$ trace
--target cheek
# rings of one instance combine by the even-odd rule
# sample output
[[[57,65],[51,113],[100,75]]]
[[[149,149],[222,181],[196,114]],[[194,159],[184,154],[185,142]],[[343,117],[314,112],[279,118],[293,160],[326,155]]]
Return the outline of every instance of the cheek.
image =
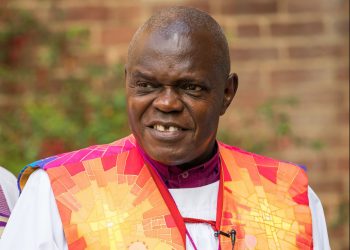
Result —
[[[129,121],[131,126],[133,127],[137,127],[141,125],[142,123],[142,119],[146,114],[148,107],[151,102],[150,98],[142,97],[139,96],[135,97],[128,97],[127,102],[127,109]]]
[[[220,111],[219,106],[214,102],[209,102],[211,103],[206,103],[202,105],[198,105],[194,107],[191,111],[196,122],[198,130],[199,131],[197,132],[202,134],[199,136],[210,137],[209,134],[216,133],[217,128],[219,119]]]
[[[128,119],[130,127],[132,130],[133,132],[136,129],[140,119],[140,104],[133,98],[128,98],[127,101],[127,107]]]
[[[144,101],[142,101],[142,98],[138,97],[129,97],[127,100],[127,108],[129,115],[129,117],[137,117],[143,112],[144,108]]]

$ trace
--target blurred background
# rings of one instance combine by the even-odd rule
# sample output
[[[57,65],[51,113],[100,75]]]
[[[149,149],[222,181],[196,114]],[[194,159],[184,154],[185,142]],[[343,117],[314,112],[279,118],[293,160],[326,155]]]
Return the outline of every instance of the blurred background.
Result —
[[[201,0],[176,1],[172,0],[87,0],[83,1],[73,0],[0,0],[0,164],[17,175],[22,167],[37,159],[95,144],[108,143],[129,133],[125,110],[124,79],[124,65],[128,44],[134,32],[151,14],[164,7],[175,5],[193,6],[208,12],[222,25],[229,42],[232,61],[231,69],[241,77],[238,93],[230,108],[221,121],[219,137],[223,141],[257,153],[307,166],[311,185],[322,200],[326,216],[332,249],[349,249],[349,33],[349,0]]]

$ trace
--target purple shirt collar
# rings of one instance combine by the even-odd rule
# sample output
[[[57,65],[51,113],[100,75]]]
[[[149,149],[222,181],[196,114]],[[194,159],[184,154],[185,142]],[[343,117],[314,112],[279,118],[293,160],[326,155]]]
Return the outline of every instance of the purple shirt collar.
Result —
[[[181,169],[179,166],[168,166],[152,159],[145,153],[141,147],[137,143],[137,148],[146,162],[150,163],[151,167],[153,167],[161,178],[165,184],[169,188],[191,188],[198,187],[210,184],[215,182],[220,179],[219,166],[219,158],[218,147],[216,144],[215,150],[215,154],[206,162],[202,164],[198,165],[186,170]]]

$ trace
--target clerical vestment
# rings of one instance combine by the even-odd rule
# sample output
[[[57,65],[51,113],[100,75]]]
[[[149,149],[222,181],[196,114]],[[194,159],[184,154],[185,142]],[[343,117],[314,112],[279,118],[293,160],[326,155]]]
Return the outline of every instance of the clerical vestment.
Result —
[[[8,219],[10,216],[12,210],[18,198],[19,192],[18,194],[18,189],[16,183],[16,177],[6,169],[0,166],[0,238],[7,223]]]
[[[186,249],[186,237],[190,237],[183,220],[168,190],[155,170],[145,162],[138,150],[133,135],[110,144],[94,146],[80,150],[51,157],[31,164],[21,172],[20,183],[23,186],[31,172],[38,168],[43,168],[48,173],[59,211],[69,249]],[[308,187],[307,176],[303,169],[295,165],[246,152],[219,142],[220,166],[220,180],[217,204],[217,215],[214,227],[216,231],[228,234],[235,231],[235,239],[218,233],[220,249],[236,249],[312,249],[312,225],[307,193]]]

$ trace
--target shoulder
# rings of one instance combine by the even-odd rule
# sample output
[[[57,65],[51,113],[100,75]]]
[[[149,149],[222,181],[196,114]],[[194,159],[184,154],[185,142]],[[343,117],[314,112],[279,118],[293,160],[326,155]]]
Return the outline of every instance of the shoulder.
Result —
[[[133,136],[129,136],[108,144],[96,145],[91,146],[77,150],[57,155],[45,158],[34,162],[28,165],[33,168],[41,168],[45,170],[51,168],[63,165],[67,165],[72,164],[86,160],[89,160],[97,158],[106,157],[113,155],[119,154],[130,150],[135,147],[135,140]]]
[[[239,171],[242,170],[243,175],[247,175],[254,185],[262,186],[267,190],[273,190],[274,195],[281,197],[285,196],[288,193],[293,200],[298,204],[305,205],[309,204],[308,191],[308,179],[305,167],[289,162],[278,160],[242,150],[236,147],[233,147],[219,142],[220,153],[224,163],[225,168],[229,177],[228,180],[231,180],[230,176],[236,176],[235,171]],[[280,187],[278,188],[271,188],[275,185]]]
[[[53,168],[64,165],[73,165],[81,162],[86,160],[90,160],[98,158],[107,157],[117,155],[135,148],[135,139],[132,134],[126,137],[113,142],[108,144],[96,145],[91,146],[77,150],[60,154],[58,155],[48,157],[34,162],[24,167],[21,171],[18,178],[18,185],[21,191],[28,180],[28,179],[31,174],[38,169],[43,169],[45,170]]]
[[[222,155],[229,154],[233,156],[235,160],[239,162],[241,161],[254,163],[257,166],[261,168],[268,167],[276,167],[280,168],[289,167],[295,167],[299,170],[302,170],[302,172],[306,172],[306,167],[303,165],[298,164],[286,161],[280,160],[265,156],[250,152],[249,152],[237,147],[225,144],[225,143],[218,141],[220,152]]]

